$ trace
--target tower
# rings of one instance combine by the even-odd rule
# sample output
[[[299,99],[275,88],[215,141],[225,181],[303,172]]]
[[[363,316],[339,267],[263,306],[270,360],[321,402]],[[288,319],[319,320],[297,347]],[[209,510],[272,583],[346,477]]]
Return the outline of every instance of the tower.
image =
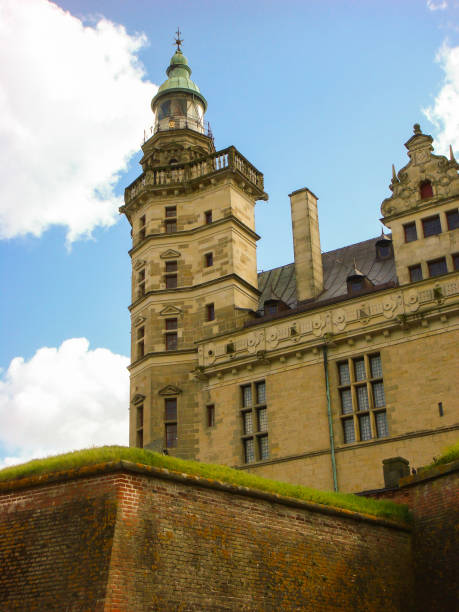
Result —
[[[210,130],[204,119],[208,104],[196,84],[190,79],[191,70],[181,50],[181,39],[176,39],[177,48],[166,71],[168,77],[152,100],[152,109],[155,115],[154,133],[142,146],[142,173],[125,191],[125,204],[121,208],[132,226],[132,250],[131,349],[130,444],[191,458],[196,457],[199,447],[199,423],[213,416],[206,413],[206,399],[199,377],[197,341],[239,327],[258,306],[256,242],[259,238],[255,232],[254,207],[256,200],[267,199],[263,186],[263,175],[232,146],[216,152]]]

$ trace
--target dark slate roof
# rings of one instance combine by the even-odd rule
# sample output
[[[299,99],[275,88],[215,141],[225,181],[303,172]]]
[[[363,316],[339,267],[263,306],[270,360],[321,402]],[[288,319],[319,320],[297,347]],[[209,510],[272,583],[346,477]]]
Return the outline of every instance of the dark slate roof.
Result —
[[[346,278],[353,273],[356,266],[375,286],[387,285],[397,283],[393,253],[388,259],[378,260],[376,250],[376,244],[382,237],[378,237],[334,250],[322,254],[324,282],[324,290],[312,303],[318,305],[323,302],[347,297],[347,289]],[[258,283],[261,293],[259,301],[259,309],[263,310],[264,302],[270,299],[281,300],[291,308],[296,308],[298,304],[294,263],[293,263],[270,270],[264,271],[258,274]]]

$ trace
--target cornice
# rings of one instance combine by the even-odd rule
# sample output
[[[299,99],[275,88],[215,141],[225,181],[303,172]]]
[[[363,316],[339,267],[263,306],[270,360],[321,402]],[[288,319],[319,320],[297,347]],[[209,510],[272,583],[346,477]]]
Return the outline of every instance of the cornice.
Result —
[[[128,306],[129,311],[131,311],[137,306],[147,299],[149,296],[160,295],[175,295],[178,293],[185,293],[194,291],[205,287],[214,285],[229,280],[235,280],[254,293],[258,296],[261,292],[260,291],[237,274],[233,273],[198,284],[174,288],[175,289],[161,289],[148,291],[142,296]]]
[[[212,228],[218,227],[219,225],[223,225],[229,221],[233,222],[241,228],[255,240],[258,241],[261,237],[255,232],[236,217],[233,215],[229,215],[221,219],[216,220],[209,224],[202,225],[191,229],[178,231],[173,233],[167,233],[163,232],[161,233],[149,234],[138,244],[129,250],[128,252],[131,257],[141,248],[153,240],[166,240],[170,242],[172,236],[181,239],[204,231],[208,231]]]

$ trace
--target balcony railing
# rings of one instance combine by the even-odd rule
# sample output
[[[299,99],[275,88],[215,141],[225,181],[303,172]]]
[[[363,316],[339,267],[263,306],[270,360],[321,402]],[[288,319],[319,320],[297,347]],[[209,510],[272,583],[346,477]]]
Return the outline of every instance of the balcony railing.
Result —
[[[203,158],[190,162],[174,164],[150,169],[141,175],[130,185],[125,189],[125,202],[128,203],[142,192],[159,187],[178,186],[195,181],[227,169],[236,170],[260,191],[264,192],[264,184],[263,175],[244,157],[233,147],[230,147],[221,151],[213,153]]]

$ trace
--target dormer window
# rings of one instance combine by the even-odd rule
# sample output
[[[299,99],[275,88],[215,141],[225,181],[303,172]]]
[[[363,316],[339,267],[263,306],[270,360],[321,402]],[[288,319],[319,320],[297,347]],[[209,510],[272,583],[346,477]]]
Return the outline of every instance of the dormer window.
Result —
[[[271,315],[276,314],[279,310],[279,301],[277,300],[269,300],[264,302],[264,314],[267,315]]]
[[[421,199],[425,199],[433,197],[433,189],[430,180],[425,180],[420,183],[420,195]]]
[[[382,234],[381,238],[376,242],[376,255],[378,260],[382,260],[390,258],[392,254],[392,242],[390,238]]]
[[[358,270],[354,263],[354,268],[351,274],[346,278],[348,293],[350,295],[357,295],[371,288],[373,284],[363,273]]]

